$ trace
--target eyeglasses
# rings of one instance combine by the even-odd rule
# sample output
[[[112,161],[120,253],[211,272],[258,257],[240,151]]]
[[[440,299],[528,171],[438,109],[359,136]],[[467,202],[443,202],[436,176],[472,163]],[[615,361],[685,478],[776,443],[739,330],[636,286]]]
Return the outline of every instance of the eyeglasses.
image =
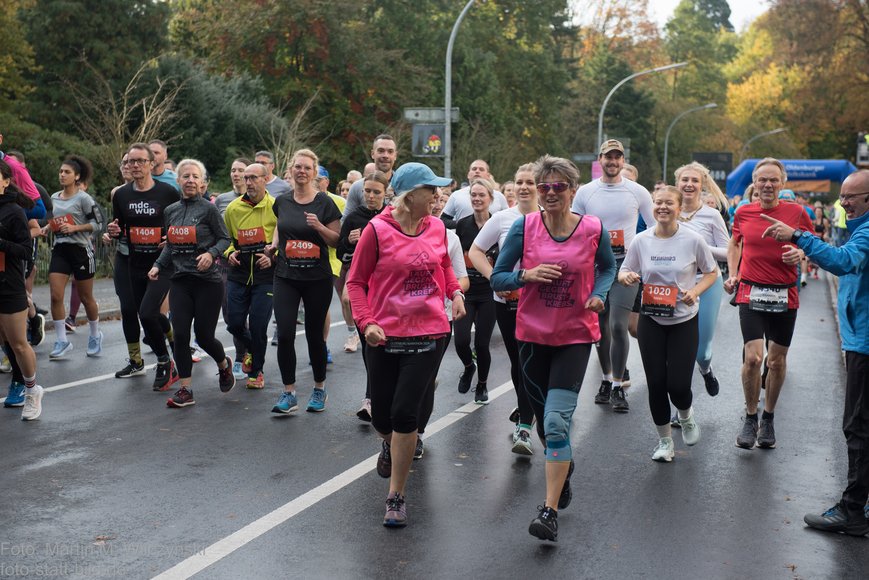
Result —
[[[135,158],[137,159],[130,158],[132,159],[128,159],[126,163],[129,165],[143,165],[151,161],[149,160],[151,159],[143,159]]]
[[[253,181],[266,177],[263,175],[244,175],[243,179],[245,180],[243,181]]]
[[[865,191],[867,192],[860,192],[849,194],[839,195],[839,200],[840,202],[844,202],[852,198],[865,195],[869,195],[869,191]]]
[[[127,160],[122,160],[120,163],[121,166],[125,166],[129,164],[130,162]]]
[[[538,193],[542,195],[546,195],[551,189],[554,193],[558,194],[562,193],[567,190],[570,186],[570,184],[566,182],[554,182],[550,183],[538,183],[536,186]]]

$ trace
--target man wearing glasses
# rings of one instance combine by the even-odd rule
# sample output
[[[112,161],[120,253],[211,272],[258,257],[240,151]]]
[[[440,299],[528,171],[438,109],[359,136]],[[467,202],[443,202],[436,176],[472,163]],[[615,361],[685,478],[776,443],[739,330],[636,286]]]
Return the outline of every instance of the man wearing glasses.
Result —
[[[271,239],[278,220],[272,208],[275,200],[266,189],[269,171],[263,164],[255,163],[245,167],[243,176],[245,194],[230,203],[223,217],[232,243],[225,253],[228,263],[226,291],[227,313],[227,329],[233,336],[235,341],[243,343],[246,352],[250,354],[250,364],[245,363],[247,374],[247,389],[260,389],[264,387],[263,369],[267,343],[267,332],[272,313],[273,299],[274,260],[264,249]]]
[[[728,249],[729,278],[724,282],[724,289],[729,293],[735,292],[744,344],[744,357],[741,371],[746,411],[743,426],[736,440],[736,447],[751,449],[755,446],[765,449],[775,448],[774,411],[786,374],[786,357],[793,335],[799,304],[797,265],[804,253],[788,240],[785,244],[763,235],[768,225],[763,215],[771,217],[796,230],[813,231],[813,224],[800,204],[779,201],[779,194],[787,179],[785,168],[778,159],[766,158],[759,161],[753,171],[753,185],[760,198],[758,203],[742,205],[735,211],[732,236]],[[758,411],[761,383],[761,369],[766,343],[768,375],[765,382],[764,411],[759,420]]]
[[[274,174],[275,162],[274,156],[270,151],[264,150],[256,153],[254,159],[255,163],[261,165],[266,168],[267,174],[265,185],[266,189],[272,197],[276,197],[292,192],[292,188],[288,182]]]
[[[790,241],[804,251],[809,258],[821,267],[840,277],[837,303],[842,345],[846,358],[846,383],[843,426],[848,452],[848,483],[839,502],[822,514],[808,514],[803,518],[807,525],[820,530],[861,536],[869,532],[869,510],[865,508],[869,495],[869,169],[851,174],[842,184],[839,199],[847,217],[847,229],[852,235],[845,244],[838,248],[825,243],[814,235],[791,227],[781,221],[765,215],[764,219],[772,224],[762,234],[781,242]]]
[[[620,267],[635,236],[639,214],[647,224],[655,224],[652,208],[651,195],[644,187],[620,176],[625,164],[624,147],[618,140],[609,139],[600,146],[598,159],[603,172],[601,177],[579,188],[574,199],[571,210],[576,213],[593,215],[599,218],[610,236],[612,250],[616,259],[616,271]],[[626,286],[614,284],[608,295],[603,312],[599,314],[601,337],[597,349],[599,361],[602,371],[602,382],[594,401],[598,404],[611,404],[613,410],[622,413],[630,411],[623,388],[631,385],[626,369],[629,347],[628,323],[638,290],[638,285]]]

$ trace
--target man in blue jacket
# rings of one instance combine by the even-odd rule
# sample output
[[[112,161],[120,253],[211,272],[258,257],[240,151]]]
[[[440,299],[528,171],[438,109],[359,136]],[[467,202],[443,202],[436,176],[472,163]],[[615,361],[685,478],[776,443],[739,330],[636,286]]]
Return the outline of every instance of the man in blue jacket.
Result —
[[[869,510],[866,505],[869,494],[869,169],[851,174],[842,184],[839,199],[847,217],[847,227],[851,237],[845,244],[838,248],[825,243],[808,232],[797,231],[774,219],[764,216],[772,224],[763,234],[779,241],[791,241],[806,253],[807,257],[824,269],[839,276],[838,311],[842,347],[845,352],[847,373],[843,428],[848,450],[848,483],[840,502],[822,514],[807,514],[803,520],[811,527],[821,530],[859,536],[869,533]]]

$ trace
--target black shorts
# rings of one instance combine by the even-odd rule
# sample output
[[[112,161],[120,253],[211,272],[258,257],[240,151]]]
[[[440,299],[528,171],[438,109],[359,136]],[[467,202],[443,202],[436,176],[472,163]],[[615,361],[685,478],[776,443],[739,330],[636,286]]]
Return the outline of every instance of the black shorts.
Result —
[[[63,243],[61,244],[56,244],[52,250],[51,258],[49,266],[49,273],[56,273],[74,276],[75,280],[85,280],[92,279],[95,275],[95,256],[92,248],[70,243]]]
[[[641,308],[642,299],[643,293],[643,282],[639,280],[638,287],[638,291],[632,309],[632,313],[639,313]]]
[[[15,314],[27,309],[29,306],[26,292],[17,293],[8,295],[0,295],[0,314]]]
[[[32,239],[32,251],[30,256],[25,265],[25,271],[24,275],[25,279],[30,277],[36,263],[38,252],[38,239]]]
[[[797,309],[791,309],[781,313],[773,313],[751,310],[748,304],[739,304],[739,311],[740,325],[743,337],[744,343],[765,338],[781,346],[790,347],[797,317]]]

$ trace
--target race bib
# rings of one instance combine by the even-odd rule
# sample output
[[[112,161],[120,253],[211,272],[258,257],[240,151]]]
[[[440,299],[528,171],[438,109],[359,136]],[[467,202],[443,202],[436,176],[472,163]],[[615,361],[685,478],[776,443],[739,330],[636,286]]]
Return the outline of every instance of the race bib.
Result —
[[[157,247],[161,241],[162,235],[162,231],[160,227],[129,227],[129,239],[132,245],[138,246],[136,249],[140,251],[156,251]]]
[[[391,354],[419,354],[434,351],[436,347],[436,342],[434,339],[413,337],[407,338],[388,338],[385,347],[385,352]]]
[[[0,252],[0,273],[5,272],[6,270],[5,256],[5,252],[1,251]]]
[[[191,225],[185,226],[169,226],[167,233],[167,238],[173,247],[173,252],[178,253],[188,253],[194,251],[197,241],[196,226]]]
[[[621,254],[625,253],[625,245],[624,230],[609,230],[612,251],[616,254]]]
[[[518,311],[519,296],[519,290],[514,290],[509,293],[504,299],[509,311]]]
[[[665,318],[672,318],[675,312],[678,293],[678,288],[674,286],[644,284],[641,306],[641,311],[643,314]]]
[[[255,228],[239,229],[237,236],[239,246],[238,248],[239,252],[246,253],[261,251],[266,243],[264,228],[260,227]]]
[[[49,223],[50,228],[53,232],[58,233],[63,224],[73,225],[75,224],[74,220],[71,214],[66,214],[64,215],[55,217],[50,220]]]
[[[788,308],[788,288],[764,288],[756,286],[751,286],[749,297],[749,309],[762,312],[779,313],[786,312]]]
[[[299,240],[287,240],[285,247],[285,256],[291,266],[307,268],[314,267],[320,264],[320,250],[319,246],[311,242]]]

